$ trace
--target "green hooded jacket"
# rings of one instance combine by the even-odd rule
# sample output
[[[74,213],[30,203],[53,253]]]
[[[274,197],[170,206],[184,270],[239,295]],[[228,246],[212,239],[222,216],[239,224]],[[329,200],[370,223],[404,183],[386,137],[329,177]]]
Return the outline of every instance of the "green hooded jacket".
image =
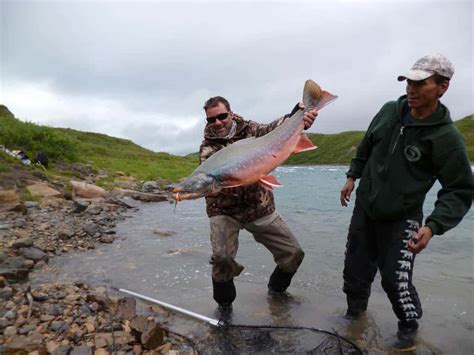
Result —
[[[437,179],[442,187],[438,194],[433,212],[426,219],[425,224],[436,234],[440,235],[457,225],[468,211],[474,197],[474,180],[463,138],[451,120],[449,110],[440,102],[436,113],[403,127],[402,118],[409,110],[405,94],[397,100],[386,103],[374,118],[358,148],[356,156],[352,160],[347,176],[361,179],[356,194],[358,200],[368,215],[375,220],[396,220],[422,210],[426,195]]]

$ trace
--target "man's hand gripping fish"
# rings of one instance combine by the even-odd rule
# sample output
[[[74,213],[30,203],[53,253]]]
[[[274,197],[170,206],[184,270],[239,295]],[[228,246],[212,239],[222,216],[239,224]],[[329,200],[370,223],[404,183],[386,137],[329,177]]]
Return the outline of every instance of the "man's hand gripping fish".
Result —
[[[173,187],[173,197],[176,202],[181,200],[194,199],[217,193],[223,189],[253,184],[258,182],[270,189],[276,186],[281,186],[277,179],[269,174],[277,167],[285,162],[292,153],[299,153],[317,148],[302,131],[304,127],[304,112],[314,109],[319,110],[334,100],[338,97],[321,89],[319,85],[311,80],[307,80],[304,87],[303,97],[304,111],[300,110],[287,119],[279,126],[267,134],[257,138],[253,137],[238,141],[222,149],[203,162],[194,172],[183,181]]]

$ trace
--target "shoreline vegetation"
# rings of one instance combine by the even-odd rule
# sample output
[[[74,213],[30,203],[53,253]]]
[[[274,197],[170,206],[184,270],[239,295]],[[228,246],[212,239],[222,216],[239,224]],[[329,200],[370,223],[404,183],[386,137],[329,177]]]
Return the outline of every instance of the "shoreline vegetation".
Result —
[[[45,174],[67,177],[72,175],[81,166],[87,169],[99,172],[96,184],[110,190],[114,185],[114,175],[117,171],[126,178],[143,181],[152,180],[157,181],[163,185],[171,182],[175,182],[191,173],[198,166],[198,154],[194,153],[183,156],[179,156],[161,152],[154,152],[138,145],[129,140],[117,138],[101,134],[62,128],[54,128],[21,121],[12,114],[6,106],[0,104],[0,145],[11,150],[20,150],[26,153],[30,159],[34,159],[39,152],[44,153],[52,163]],[[306,133],[318,149],[290,156],[285,165],[348,165],[356,150],[359,143],[363,136],[364,131],[349,131],[335,134]],[[474,115],[470,115],[458,120],[454,123],[464,137],[470,162],[474,165]],[[0,182],[7,171],[19,162],[8,158],[3,153],[0,168]]]
[[[198,166],[198,153],[181,156],[153,152],[126,140],[95,133],[42,126],[19,120],[5,106],[0,105],[0,199],[0,353],[29,354],[89,354],[100,355],[112,352],[121,353],[147,354],[196,353],[190,340],[168,331],[165,326],[172,314],[156,306],[138,310],[134,298],[119,296],[101,286],[89,285],[86,280],[66,282],[45,282],[40,285],[34,275],[42,274],[52,276],[54,271],[49,268],[48,261],[55,257],[73,251],[95,250],[96,245],[113,243],[117,236],[114,228],[117,221],[125,218],[125,211],[136,211],[136,200],[148,202],[166,201],[164,186],[186,176]],[[309,137],[320,149],[291,156],[285,165],[348,165],[364,132],[355,131],[329,135],[308,133]],[[464,136],[470,161],[474,164],[474,116],[470,115],[454,123]],[[23,151],[27,157],[12,154],[16,151]]]

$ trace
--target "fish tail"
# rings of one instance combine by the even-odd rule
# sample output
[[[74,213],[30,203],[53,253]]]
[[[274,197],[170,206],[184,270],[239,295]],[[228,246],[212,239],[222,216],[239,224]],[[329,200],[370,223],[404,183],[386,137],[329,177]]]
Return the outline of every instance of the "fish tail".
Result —
[[[317,83],[312,80],[307,80],[304,87],[303,97],[303,101],[305,105],[305,111],[310,111],[308,110],[314,109],[319,110],[337,98],[337,96],[332,94],[329,92],[321,89],[321,88]]]

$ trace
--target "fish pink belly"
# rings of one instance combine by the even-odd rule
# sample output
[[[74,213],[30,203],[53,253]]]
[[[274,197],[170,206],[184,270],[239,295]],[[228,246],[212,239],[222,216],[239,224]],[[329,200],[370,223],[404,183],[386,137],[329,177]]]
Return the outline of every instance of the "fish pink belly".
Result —
[[[258,182],[262,176],[268,175],[273,170],[284,162],[290,155],[296,143],[292,144],[289,142],[279,152],[267,153],[263,153],[259,159],[250,160],[240,167],[236,173],[231,175],[227,181],[229,185],[249,185]]]

